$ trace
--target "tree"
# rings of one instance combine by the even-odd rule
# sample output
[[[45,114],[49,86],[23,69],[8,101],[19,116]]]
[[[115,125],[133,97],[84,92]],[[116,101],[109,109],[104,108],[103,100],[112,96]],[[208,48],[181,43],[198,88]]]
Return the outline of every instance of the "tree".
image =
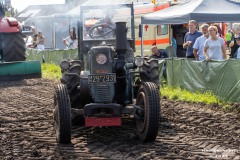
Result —
[[[14,17],[14,15],[15,15],[19,12],[10,5],[3,3],[4,2],[0,0],[1,12],[3,14],[7,17]]]

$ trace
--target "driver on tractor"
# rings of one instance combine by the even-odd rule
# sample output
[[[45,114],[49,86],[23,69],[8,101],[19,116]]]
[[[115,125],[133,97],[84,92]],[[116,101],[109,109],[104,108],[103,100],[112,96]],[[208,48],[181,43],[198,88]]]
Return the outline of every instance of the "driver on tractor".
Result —
[[[104,12],[105,16],[104,18],[99,20],[99,21],[95,23],[89,31],[89,34],[90,38],[94,39],[98,38],[102,38],[106,39],[111,38],[115,38],[115,31],[116,25],[112,20],[115,15],[116,11],[114,10],[108,10]]]
[[[107,25],[109,25],[113,28],[116,28],[116,24],[114,23],[112,19],[113,19],[114,16],[116,11],[112,10],[108,10],[107,12],[106,10],[105,17],[105,18],[100,20],[100,23],[104,26],[102,27],[107,27]]]

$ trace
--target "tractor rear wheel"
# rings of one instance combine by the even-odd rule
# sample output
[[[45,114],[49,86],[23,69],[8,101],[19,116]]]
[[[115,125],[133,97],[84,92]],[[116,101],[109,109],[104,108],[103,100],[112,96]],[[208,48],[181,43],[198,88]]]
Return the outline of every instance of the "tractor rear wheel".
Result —
[[[137,95],[136,104],[139,108],[136,112],[136,122],[137,134],[140,140],[144,142],[154,141],[155,140],[158,133],[159,122],[160,116],[160,100],[159,91],[157,85],[151,82],[143,82],[140,87]]]
[[[144,59],[144,63],[141,69],[141,70],[145,72],[145,74],[140,74],[141,80],[144,82],[152,82],[158,85],[159,85],[159,72],[158,61],[157,59],[145,57]]]
[[[25,53],[26,49],[24,39],[24,35],[20,33],[1,33],[0,36],[0,45],[2,49],[3,53],[3,59],[5,62],[20,61],[25,61],[26,59]]]
[[[67,144],[71,143],[71,107],[70,100],[66,86],[62,84],[59,84],[56,88],[55,94],[54,97],[54,103],[55,107],[54,112],[54,117],[56,134],[56,138],[57,142],[63,144]]]

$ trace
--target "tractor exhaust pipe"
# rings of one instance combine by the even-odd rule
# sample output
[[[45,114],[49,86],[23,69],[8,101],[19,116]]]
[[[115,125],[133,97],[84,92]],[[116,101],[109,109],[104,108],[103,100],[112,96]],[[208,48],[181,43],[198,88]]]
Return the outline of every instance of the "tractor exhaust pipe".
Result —
[[[126,61],[127,43],[127,33],[126,22],[116,22],[116,45],[115,43],[117,55],[117,60],[115,66],[116,73],[117,77],[116,82],[117,80],[116,86],[116,90],[117,90],[116,94],[117,102],[120,104],[124,105],[127,80],[126,79],[126,67],[125,69]]]
[[[126,22],[116,22],[116,50],[117,54],[124,54],[125,56],[127,49],[127,36],[126,32],[127,34]]]

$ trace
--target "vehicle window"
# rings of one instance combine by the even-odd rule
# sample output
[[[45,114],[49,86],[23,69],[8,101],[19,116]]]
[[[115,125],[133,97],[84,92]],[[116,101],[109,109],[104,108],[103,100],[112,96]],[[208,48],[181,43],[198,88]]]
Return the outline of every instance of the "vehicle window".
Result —
[[[168,33],[168,25],[157,25],[157,34],[158,36],[163,35],[169,34]]]
[[[126,27],[129,28],[129,29],[127,33],[127,37],[128,39],[132,39],[132,34],[130,29],[132,24],[131,19],[131,8],[127,6],[121,6],[117,5],[119,6],[109,6],[109,8],[90,7],[92,8],[91,9],[83,8],[82,12],[83,16],[82,14],[83,21],[82,19],[83,25],[83,40],[93,40],[91,39],[98,40],[115,39],[115,34],[116,22],[126,22]]]

